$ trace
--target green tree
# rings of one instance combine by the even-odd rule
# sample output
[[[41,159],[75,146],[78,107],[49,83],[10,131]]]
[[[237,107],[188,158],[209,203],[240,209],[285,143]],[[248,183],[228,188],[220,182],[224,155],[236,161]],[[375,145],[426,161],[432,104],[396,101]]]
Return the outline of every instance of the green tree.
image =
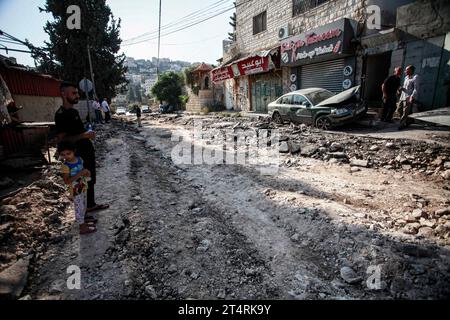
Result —
[[[177,106],[181,103],[180,98],[183,92],[184,82],[184,77],[180,74],[173,72],[168,72],[161,75],[157,83],[153,86],[152,91],[153,96],[155,96],[157,100],[162,101],[166,101],[173,105]]]
[[[110,98],[114,96],[117,88],[126,85],[125,72],[126,74],[125,55],[119,55],[121,42],[120,35],[120,29],[121,21],[115,19],[110,8],[106,3],[106,0],[47,0],[44,8],[39,8],[41,12],[51,13],[55,19],[46,23],[44,30],[49,36],[50,41],[46,42],[44,47],[34,51],[33,57],[37,60],[40,71],[52,74],[62,79],[77,83],[84,77],[90,78],[88,55],[88,45],[90,49],[97,92],[100,98],[106,97]],[[68,30],[67,25],[67,20],[71,15],[66,13],[70,5],[78,5],[81,9],[81,30]],[[41,54],[42,50],[46,55]]]

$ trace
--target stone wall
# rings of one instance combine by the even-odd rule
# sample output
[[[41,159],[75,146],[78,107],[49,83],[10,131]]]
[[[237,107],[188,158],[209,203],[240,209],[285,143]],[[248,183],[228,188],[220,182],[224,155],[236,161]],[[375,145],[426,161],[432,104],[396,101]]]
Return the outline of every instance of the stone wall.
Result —
[[[17,106],[23,106],[23,110],[18,113],[20,121],[25,122],[54,122],[54,117],[57,110],[62,104],[62,99],[58,97],[44,97],[36,96],[16,95],[12,95],[15,101]]]
[[[425,1],[417,1],[411,4],[400,7],[397,12],[397,27],[415,37],[422,39],[443,35],[450,31],[450,1],[446,0],[441,0]]]
[[[267,49],[279,45],[278,33],[279,29],[287,24],[291,25],[292,34],[299,34],[307,31],[327,24],[343,18],[349,18],[356,21],[360,21],[365,11],[365,0],[331,0],[302,14],[293,17],[293,0],[281,0],[277,1],[269,0],[256,0],[249,2],[246,0],[237,0],[237,45],[238,51],[245,55],[260,50]],[[257,15],[267,9],[267,30],[256,35],[253,35],[253,17]],[[245,3],[242,5],[238,4]]]

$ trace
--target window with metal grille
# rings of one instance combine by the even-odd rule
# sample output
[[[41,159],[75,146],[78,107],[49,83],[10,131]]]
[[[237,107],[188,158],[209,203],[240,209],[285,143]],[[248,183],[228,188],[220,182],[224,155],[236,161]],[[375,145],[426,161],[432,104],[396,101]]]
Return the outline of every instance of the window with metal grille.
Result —
[[[306,12],[313,8],[314,8],[330,0],[293,0],[293,15],[294,17],[298,15]]]
[[[253,18],[253,35],[255,35],[264,31],[267,29],[267,12],[265,11],[261,13]]]

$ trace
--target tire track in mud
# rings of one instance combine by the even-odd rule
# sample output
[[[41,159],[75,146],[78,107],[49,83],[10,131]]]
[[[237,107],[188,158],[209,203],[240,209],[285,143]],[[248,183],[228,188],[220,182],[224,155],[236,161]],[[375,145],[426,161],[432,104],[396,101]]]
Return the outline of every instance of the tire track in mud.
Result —
[[[307,181],[293,179],[284,172],[279,176],[264,178],[253,167],[229,166],[200,167],[187,166],[181,168],[179,175],[192,185],[200,186],[204,200],[212,204],[216,210],[226,212],[229,216],[228,222],[247,238],[265,262],[270,271],[271,279],[280,290],[280,298],[315,299],[375,299],[406,298],[419,299],[448,296],[449,292],[445,289],[449,279],[449,271],[446,265],[448,253],[437,246],[422,244],[409,244],[395,238],[373,230],[368,230],[368,226],[346,222],[339,218],[339,211],[349,214],[356,214],[359,209],[337,202],[334,193],[328,193],[314,184]],[[173,145],[168,139],[171,129],[157,126],[147,127],[142,134],[152,145],[156,145],[163,150],[164,155],[168,156]],[[366,284],[368,267],[380,266],[382,270],[382,290],[369,290]],[[355,285],[348,285],[342,278],[340,272],[343,266],[353,267],[362,280]],[[284,194],[296,194],[294,201],[284,198]],[[417,261],[417,252],[424,253],[423,259]],[[417,264],[426,266],[427,272],[423,273]],[[270,196],[270,189],[274,189],[276,197]]]
[[[137,203],[131,196],[130,203],[138,207],[129,218],[130,225],[128,227],[130,234],[123,245],[126,259],[129,265],[132,291],[128,293],[128,298],[159,299],[258,299],[281,297],[280,289],[272,280],[271,270],[250,241],[233,227],[226,212],[219,210],[203,198],[201,189],[184,181],[170,161],[164,158],[160,152],[147,152],[142,142],[127,138],[127,144],[131,152],[128,178],[132,181],[131,194],[138,195],[141,200]]]

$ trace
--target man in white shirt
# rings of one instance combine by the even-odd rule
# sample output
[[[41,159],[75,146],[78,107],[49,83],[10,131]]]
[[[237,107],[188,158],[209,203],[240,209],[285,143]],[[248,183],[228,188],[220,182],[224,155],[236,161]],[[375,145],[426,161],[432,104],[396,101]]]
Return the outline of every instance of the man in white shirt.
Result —
[[[104,98],[104,101],[102,103],[102,109],[105,114],[105,122],[108,123],[110,122],[111,118],[110,109],[109,105],[107,101],[107,98]]]
[[[415,67],[411,65],[406,68],[406,77],[403,85],[402,92],[400,99],[399,114],[400,112],[401,117],[399,130],[400,130],[406,127],[410,124],[408,118],[413,112],[413,108],[414,104],[418,102],[419,96],[420,78],[415,72]]]

